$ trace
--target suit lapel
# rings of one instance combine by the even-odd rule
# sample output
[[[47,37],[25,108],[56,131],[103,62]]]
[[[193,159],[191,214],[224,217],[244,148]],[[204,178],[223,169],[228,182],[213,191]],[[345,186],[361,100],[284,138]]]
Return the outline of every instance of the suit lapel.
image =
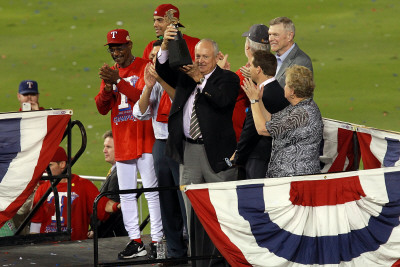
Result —
[[[296,55],[298,51],[298,47],[297,44],[295,44],[292,50],[288,55],[282,64],[276,76],[276,80],[279,80],[281,76],[285,73],[286,68],[287,68],[292,65],[292,62]]]

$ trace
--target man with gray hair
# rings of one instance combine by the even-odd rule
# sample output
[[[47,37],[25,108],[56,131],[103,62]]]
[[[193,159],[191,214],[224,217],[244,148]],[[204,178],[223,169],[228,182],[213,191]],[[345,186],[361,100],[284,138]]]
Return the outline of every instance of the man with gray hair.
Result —
[[[269,40],[271,47],[271,51],[275,52],[275,55],[277,59],[277,69],[275,77],[278,81],[280,85],[284,88],[285,84],[285,73],[287,68],[293,65],[299,65],[304,66],[308,68],[313,71],[312,63],[310,57],[306,53],[302,51],[294,41],[295,33],[295,27],[291,19],[284,17],[277,17],[269,22],[270,26],[269,29]]]
[[[242,129],[234,157],[234,162],[239,168],[239,179],[247,179],[260,178],[259,173],[266,173],[265,166],[268,166],[268,162],[264,163],[269,158],[266,154],[261,152],[264,147],[262,138],[258,134],[255,128],[250,108],[246,114],[245,109],[251,104],[241,87],[238,99],[242,95],[242,103],[246,103],[242,107],[244,117],[241,125]],[[242,87],[244,78],[250,78],[250,65],[253,55],[256,51],[263,51],[270,52],[270,46],[268,38],[268,27],[262,24],[253,24],[248,31],[241,35],[246,38],[245,45],[245,54],[248,60],[247,64],[239,69],[236,73],[239,76],[241,85]],[[234,115],[235,117],[235,111],[239,109],[239,100],[235,108]],[[258,149],[255,147],[261,147]],[[264,164],[260,164],[261,161]]]
[[[262,24],[255,24],[251,26],[250,30],[242,34],[243,37],[246,37],[245,46],[245,55],[247,58],[247,63],[235,72],[239,77],[240,81],[240,85],[243,85],[243,80],[246,78],[250,78],[249,67],[249,60],[254,52],[258,50],[269,51],[270,49],[268,38],[268,27]],[[249,106],[249,102],[247,97],[243,90],[240,87],[239,93],[233,113],[233,117],[232,117],[234,129],[236,134],[237,141],[239,141],[243,126],[246,115],[246,110]]]
[[[181,185],[228,181],[235,180],[237,175],[236,170],[229,160],[236,147],[236,139],[232,121],[232,115],[239,89],[239,78],[233,72],[222,69],[217,65],[219,48],[217,44],[209,39],[204,39],[197,43],[195,50],[195,60],[194,64],[180,67],[179,70],[171,69],[168,63],[168,44],[176,34],[177,30],[169,25],[164,34],[163,42],[157,57],[156,69],[161,78],[176,90],[168,121],[168,129],[169,133],[166,148],[166,154],[181,164],[180,181]],[[191,252],[191,256],[202,255],[214,255],[218,253],[201,224],[191,211],[190,201],[185,198],[185,204],[187,208],[188,223]],[[209,266],[209,259],[192,263],[198,266]],[[223,266],[225,262],[214,262],[216,266]]]

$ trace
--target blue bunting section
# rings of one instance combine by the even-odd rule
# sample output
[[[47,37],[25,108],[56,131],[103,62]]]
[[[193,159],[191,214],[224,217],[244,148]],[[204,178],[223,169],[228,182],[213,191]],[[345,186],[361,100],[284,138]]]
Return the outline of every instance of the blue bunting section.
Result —
[[[338,173],[268,179],[261,179],[220,183],[192,185],[186,186],[185,191],[204,227],[219,250],[232,266],[400,266],[400,167],[388,167],[377,169]]]

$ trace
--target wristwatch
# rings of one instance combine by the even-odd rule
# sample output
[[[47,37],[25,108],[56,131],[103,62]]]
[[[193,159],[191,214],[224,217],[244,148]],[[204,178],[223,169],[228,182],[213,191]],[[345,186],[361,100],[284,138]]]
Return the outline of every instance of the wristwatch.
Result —
[[[200,78],[199,82],[196,83],[201,84],[204,82],[205,78],[203,77],[201,78]]]
[[[256,104],[254,103],[259,102],[259,99],[251,99],[250,102],[252,104]]]

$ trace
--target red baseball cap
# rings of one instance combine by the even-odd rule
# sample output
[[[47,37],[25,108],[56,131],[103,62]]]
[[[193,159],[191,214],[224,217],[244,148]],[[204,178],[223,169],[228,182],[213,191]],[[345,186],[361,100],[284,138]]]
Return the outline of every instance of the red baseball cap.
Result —
[[[67,155],[64,149],[65,148],[59,147],[58,148],[55,153],[51,160],[51,162],[54,162],[67,161],[68,159]]]
[[[116,30],[112,30],[107,33],[107,43],[104,45],[115,44],[123,44],[127,43],[131,40],[128,31],[123,29],[114,29]]]
[[[160,4],[155,10],[153,14],[153,16],[158,16],[163,17],[165,16],[167,11],[171,9],[172,9],[176,12],[174,12],[174,17],[178,19],[179,20],[180,13],[178,8],[175,6],[171,4]],[[178,23],[178,26],[183,27],[185,27],[180,23]]]

